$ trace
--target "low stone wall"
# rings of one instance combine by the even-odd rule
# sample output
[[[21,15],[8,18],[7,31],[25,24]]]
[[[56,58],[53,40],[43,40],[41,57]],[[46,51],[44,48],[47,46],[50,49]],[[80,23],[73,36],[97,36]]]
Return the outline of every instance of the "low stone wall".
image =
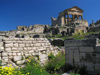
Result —
[[[90,75],[96,75],[96,73],[99,73],[100,75],[100,44],[98,43],[98,39],[93,39],[79,40],[66,39],[64,42],[65,47],[65,51],[66,63],[70,63],[69,64],[77,66],[77,65],[81,67],[82,65],[83,67],[83,65],[87,67],[86,70],[89,71]]]
[[[12,64],[10,63],[12,62],[18,65],[19,64],[20,64],[26,60],[23,60],[23,58],[25,58],[29,56],[39,57],[39,59],[42,65],[43,63],[44,65],[45,60],[48,59],[48,54],[52,52],[56,55],[60,50],[59,48],[51,46],[51,45],[47,39],[45,38],[3,38],[2,40],[1,38],[0,45],[0,58],[2,61],[2,65]],[[11,61],[12,60],[14,61]]]

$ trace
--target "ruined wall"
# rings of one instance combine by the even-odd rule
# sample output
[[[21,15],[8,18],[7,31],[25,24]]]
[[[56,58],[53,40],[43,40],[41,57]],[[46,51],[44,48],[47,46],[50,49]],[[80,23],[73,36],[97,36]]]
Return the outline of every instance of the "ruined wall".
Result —
[[[11,62],[15,63],[17,65],[22,63],[26,60],[22,60],[22,58],[25,58],[30,55],[31,56],[38,56],[40,60],[41,64],[42,64],[44,63],[47,58],[48,60],[48,55],[51,51],[52,52],[56,55],[59,51],[61,49],[51,46],[51,45],[47,39],[45,38],[3,38],[2,40],[1,38],[0,45],[0,59],[2,59],[2,65],[12,64],[11,63]]]
[[[98,43],[98,39],[93,39],[79,40],[73,40],[69,39],[71,40],[66,39],[64,42],[65,47],[65,51],[66,63],[68,63],[72,65],[76,65],[75,66],[79,65],[80,67],[84,65],[85,66],[87,66],[86,70],[88,70],[90,74],[90,75],[94,74],[92,75],[96,75],[96,73],[99,73],[100,75],[100,44]]]
[[[74,30],[75,28],[75,33],[79,33],[81,31],[84,33],[88,32],[87,31],[86,27],[87,28],[86,26],[78,25],[76,26],[75,26]]]
[[[77,20],[73,23],[79,23],[81,25],[88,27],[88,21],[86,20]]]
[[[91,32],[95,32],[100,31],[100,22],[99,24],[93,27],[90,27],[88,31]]]

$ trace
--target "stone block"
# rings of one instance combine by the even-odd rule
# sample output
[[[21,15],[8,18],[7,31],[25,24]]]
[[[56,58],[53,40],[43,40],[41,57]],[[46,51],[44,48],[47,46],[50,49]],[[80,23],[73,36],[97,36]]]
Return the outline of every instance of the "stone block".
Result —
[[[36,44],[36,41],[33,41],[33,44]]]
[[[28,44],[32,44],[32,41],[27,41]]]
[[[4,42],[5,40],[8,41],[11,39],[7,38],[3,38]]]
[[[18,40],[22,38],[14,38],[15,41],[20,41]]]
[[[80,58],[79,53],[73,53],[74,57],[74,61],[75,63],[79,63],[80,62]]]
[[[22,43],[27,44],[27,41],[22,41]]]
[[[81,40],[67,40],[67,38],[64,42],[64,46],[72,46],[70,47],[82,46],[82,44]]]
[[[39,47],[40,45],[41,47],[41,43],[36,43],[35,46]]]
[[[30,38],[24,38],[26,42],[27,41],[31,39]]]
[[[99,39],[96,39],[92,38],[94,39],[91,38],[89,39],[85,39],[81,41],[83,46],[95,46],[97,44],[97,40]]]
[[[19,47],[25,47],[25,44],[19,44]]]
[[[31,44],[27,44],[24,46],[28,47],[31,47]]]
[[[10,50],[11,52],[11,48],[9,47],[10,48],[5,48],[5,51],[9,52]]]
[[[18,48],[14,47],[13,46],[12,50],[18,50]]]
[[[12,45],[15,47],[18,47],[18,43],[16,43]]]
[[[65,57],[66,63],[73,65],[73,61],[74,57],[73,54],[73,50],[65,50]]]
[[[31,47],[34,47],[34,44],[31,44]]]
[[[21,41],[15,41],[20,44],[23,42]]]
[[[19,52],[21,50],[25,50],[22,48],[18,48]]]
[[[93,52],[94,51],[93,47],[79,47],[79,51],[84,53],[85,52]]]
[[[19,38],[20,41],[24,41],[26,39],[22,38]]]
[[[4,57],[8,56],[8,53],[7,52],[3,52],[2,55]]]
[[[10,44],[5,44],[5,47],[13,47],[13,43],[8,43]]]
[[[37,47],[32,47],[32,50],[37,50]]]
[[[22,57],[20,56],[14,56],[13,59],[13,61],[18,61],[22,59]]]

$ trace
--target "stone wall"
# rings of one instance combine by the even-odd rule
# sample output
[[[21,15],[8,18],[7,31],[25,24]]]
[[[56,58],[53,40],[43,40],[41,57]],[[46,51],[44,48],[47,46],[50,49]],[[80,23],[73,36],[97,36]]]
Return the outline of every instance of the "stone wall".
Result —
[[[91,75],[93,75],[91,74],[96,75],[96,73],[99,73],[100,75],[100,44],[98,43],[98,39],[93,39],[79,40],[66,39],[64,42],[65,47],[65,51],[66,63],[70,63],[69,64],[77,66],[77,65],[81,67],[82,66],[86,66],[87,67],[86,70],[90,72],[88,73]]]
[[[53,52],[55,56],[60,50],[59,48],[51,46],[51,45],[47,39],[45,38],[4,38],[0,40],[0,58],[2,61],[2,65],[7,65],[12,63],[10,62],[12,62],[17,65],[20,64],[26,60],[21,59],[24,58],[25,58],[29,56],[39,57],[39,59],[42,65],[43,63],[44,65],[45,60],[48,59],[48,54],[52,52]]]

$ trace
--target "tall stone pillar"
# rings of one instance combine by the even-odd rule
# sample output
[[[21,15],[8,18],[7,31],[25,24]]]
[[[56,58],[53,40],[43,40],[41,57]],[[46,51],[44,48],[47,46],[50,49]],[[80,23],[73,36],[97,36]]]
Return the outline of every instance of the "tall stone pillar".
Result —
[[[64,24],[66,24],[66,15],[64,15]]]
[[[61,26],[63,27],[65,22],[64,21],[64,16],[61,16]]]

